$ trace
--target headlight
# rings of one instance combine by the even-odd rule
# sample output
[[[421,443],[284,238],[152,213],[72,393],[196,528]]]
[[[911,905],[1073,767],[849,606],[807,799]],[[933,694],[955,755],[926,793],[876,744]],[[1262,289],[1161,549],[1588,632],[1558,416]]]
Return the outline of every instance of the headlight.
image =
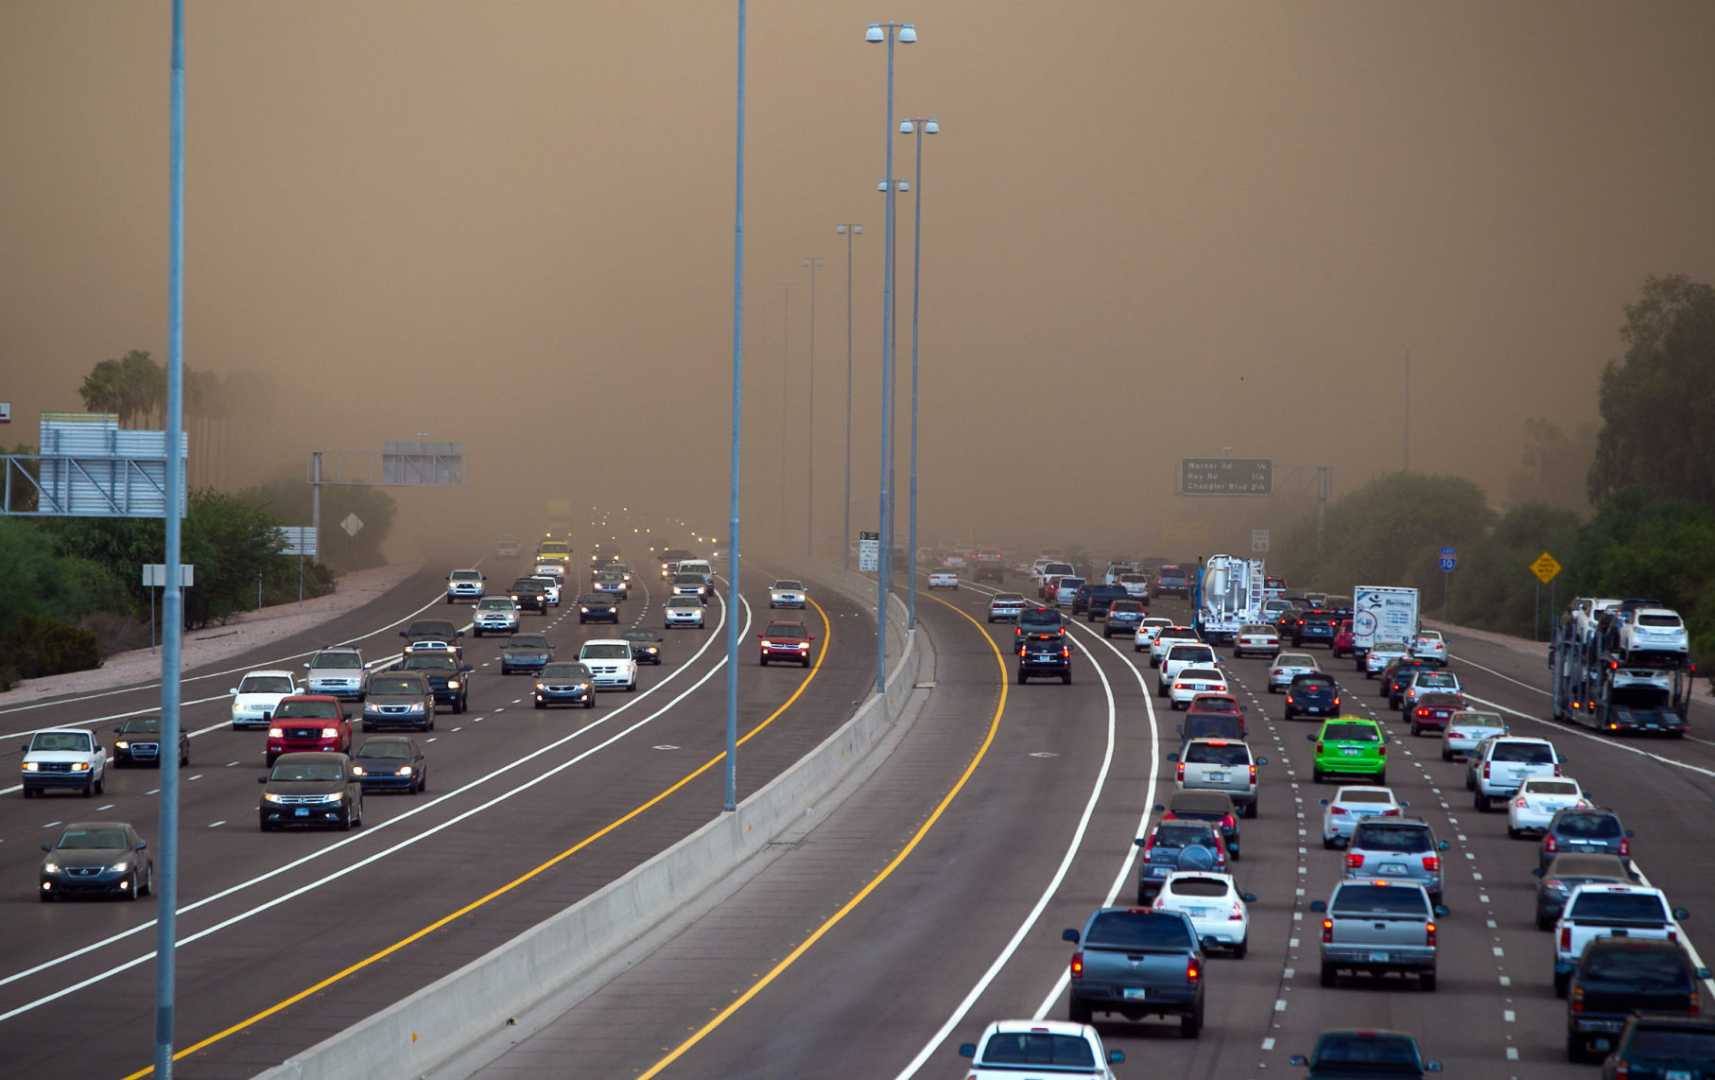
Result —
[[[365,775],[365,771],[361,765],[353,765],[352,770],[353,774],[360,777]]]
[[[124,740],[120,740],[115,742],[115,749],[129,749],[129,742]]]
[[[270,803],[277,804],[281,802],[281,796],[273,793],[265,793],[263,796],[264,801]]]
[[[651,655],[658,653],[659,649],[654,646],[649,646],[646,651]]]
[[[71,765],[71,772],[84,772],[90,769],[89,763],[85,762],[76,762]]]
[[[581,607],[579,612],[586,614],[590,612],[590,609],[587,607]]]
[[[364,713],[372,713],[379,712],[380,707],[377,703],[366,701],[364,705]]]
[[[536,682],[535,685],[535,689],[539,691],[545,690],[547,688],[543,682]]]
[[[39,763],[28,761],[23,763],[22,768],[23,771],[30,772],[39,771]]]
[[[762,640],[759,645],[765,649],[771,649],[774,647],[774,643],[768,640]]]
[[[271,727],[268,732],[268,738],[277,739],[283,738],[283,728],[277,727]]]
[[[336,792],[331,794],[324,796],[324,801],[337,803],[343,800],[344,796],[344,792]]]
[[[130,866],[129,862],[125,860],[121,861],[111,865],[108,869],[113,872],[123,873],[129,870]]]
[[[50,861],[45,863],[42,868],[43,872],[49,874],[56,874],[60,872],[60,866],[54,862]]]
[[[459,682],[456,680],[448,680],[447,685],[449,689],[459,689]]]
[[[397,771],[397,775],[406,776],[411,776],[413,773],[413,766],[405,765],[407,766],[401,766]]]
[[[321,731],[321,738],[328,739],[337,738],[339,733],[337,728],[330,727],[324,727]]]
[[[421,712],[425,711],[425,705],[421,702],[411,703],[409,710],[411,712]]]

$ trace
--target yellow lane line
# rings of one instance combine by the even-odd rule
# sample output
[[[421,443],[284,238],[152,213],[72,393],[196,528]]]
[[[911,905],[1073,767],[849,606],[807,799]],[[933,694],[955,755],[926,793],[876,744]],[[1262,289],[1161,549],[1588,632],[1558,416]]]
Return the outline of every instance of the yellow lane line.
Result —
[[[173,1058],[176,1062],[257,1024],[311,996],[380,961],[495,900],[568,859],[653,808],[724,761],[724,752],[717,754],[645,802],[533,868],[475,900],[296,993],[240,1021],[174,1053]],[[741,746],[769,726],[797,702],[821,669],[831,643],[831,621],[822,605],[810,599],[824,626],[823,641],[812,666],[785,702],[737,740]],[[153,1065],[128,1074],[123,1080],[139,1080],[154,1073]]]
[[[893,859],[860,889],[856,895],[823,922],[785,957],[709,1021],[642,1074],[637,1080],[652,1080],[719,1027],[807,952],[865,899],[903,863],[938,821],[984,759],[995,738],[1006,706],[1008,690],[1007,667],[1001,653],[984,626],[960,608],[938,597],[927,596],[958,614],[977,628],[993,653],[1000,672],[1000,695],[985,736],[963,772],[920,827]]]

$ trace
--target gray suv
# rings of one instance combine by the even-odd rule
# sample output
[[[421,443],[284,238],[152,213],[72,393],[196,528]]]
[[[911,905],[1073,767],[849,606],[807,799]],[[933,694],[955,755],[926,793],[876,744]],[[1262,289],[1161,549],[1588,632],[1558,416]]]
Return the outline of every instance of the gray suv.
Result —
[[[361,652],[354,648],[336,647],[324,649],[316,653],[305,664],[306,673],[302,692],[310,694],[330,695],[343,700],[363,701],[365,694],[366,670]]]
[[[1176,761],[1176,780],[1179,791],[1204,790],[1223,792],[1241,809],[1244,817],[1253,818],[1257,816],[1258,768],[1268,763],[1267,757],[1255,757],[1245,741],[1225,738],[1195,738],[1186,742],[1179,753],[1169,755],[1170,760]]]
[[[1384,820],[1367,820],[1357,824],[1345,855],[1345,876],[1349,879],[1383,880],[1423,885],[1433,903],[1440,905],[1443,893],[1443,875],[1441,854],[1450,848],[1446,841],[1438,841],[1428,823],[1418,819],[1391,818]]]

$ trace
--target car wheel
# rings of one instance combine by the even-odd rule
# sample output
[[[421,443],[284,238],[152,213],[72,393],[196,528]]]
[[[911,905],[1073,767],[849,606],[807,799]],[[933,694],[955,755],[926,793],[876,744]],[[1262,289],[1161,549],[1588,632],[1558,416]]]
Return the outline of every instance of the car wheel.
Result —
[[[1313,782],[1318,784],[1326,782],[1324,775],[1320,769],[1313,769]]]
[[[1568,1032],[1566,1042],[1566,1053],[1569,1063],[1579,1064],[1583,1063],[1586,1055],[1585,1044],[1583,1038],[1573,1032]]]
[[[1451,762],[1454,760],[1453,756],[1449,750],[1444,747],[1441,751],[1441,759],[1445,762]]]
[[[1570,979],[1570,973],[1561,974],[1557,972],[1553,978],[1554,991],[1557,998],[1567,998]]]
[[[630,693],[636,691],[638,687],[638,680],[634,677],[626,688],[626,692]]]
[[[133,871],[130,880],[130,889],[127,891],[129,899],[133,902],[137,902],[141,900],[142,896],[142,890],[141,873],[138,871]]]
[[[95,782],[92,780],[85,784],[82,792],[83,798],[92,798],[95,792]]]
[[[191,763],[191,756],[188,747],[181,752],[180,763],[181,768],[188,767]]]
[[[473,628],[473,636],[476,638],[481,638],[483,635],[483,630],[480,628]]]
[[[1480,792],[1476,792],[1473,797],[1474,809],[1481,813],[1487,813],[1490,808],[1490,802],[1488,798]]]
[[[1535,918],[1535,925],[1539,931],[1549,931],[1553,929],[1556,921],[1539,912]]]
[[[436,719],[434,714],[431,710],[427,718],[425,730],[430,731],[435,730]]]
[[[1336,850],[1338,845],[1332,837],[1325,835],[1322,838],[1322,845],[1325,850]]]
[[[1321,965],[1320,980],[1320,985],[1325,988],[1333,988],[1337,986],[1337,970],[1335,966],[1324,960]]]
[[[1420,737],[1422,733],[1420,728],[1416,723],[1410,724],[1410,735],[1414,737]]]
[[[1465,786],[1467,790],[1475,790],[1475,782],[1473,777],[1468,769],[1465,778]]]
[[[1191,1039],[1198,1039],[1203,1023],[1203,1012],[1200,1006],[1196,1011],[1182,1017],[1180,1030],[1182,1038]]]
[[[1509,839],[1516,840],[1520,839],[1521,835],[1519,831],[1510,825],[1509,825],[1506,830]]]
[[[153,870],[151,864],[147,869],[143,885],[141,887],[141,895],[153,896]]]
[[[1024,669],[1020,668],[1017,673],[1017,684],[1022,685],[1027,684],[1029,676]]]
[[[1242,941],[1234,948],[1233,953],[1234,958],[1242,960],[1246,958],[1248,954],[1248,937]]]
[[[264,818],[259,819],[259,830],[263,832],[273,831],[274,827]]]
[[[1069,685],[1072,681],[1072,675],[1070,671],[1062,673],[1061,679],[1062,685]]]
[[[1254,799],[1244,807],[1243,814],[1244,818],[1254,819],[1258,817],[1260,800]]]
[[[768,658],[765,656],[759,656],[759,666],[765,667],[768,666]]]
[[[1082,1002],[1073,995],[1068,1001],[1068,1018],[1072,1023],[1081,1024],[1090,1024],[1093,1018],[1091,1009],[1087,1003]]]
[[[1433,971],[1420,974],[1419,979],[1419,985],[1421,990],[1425,992],[1434,992],[1437,987],[1437,974]]]

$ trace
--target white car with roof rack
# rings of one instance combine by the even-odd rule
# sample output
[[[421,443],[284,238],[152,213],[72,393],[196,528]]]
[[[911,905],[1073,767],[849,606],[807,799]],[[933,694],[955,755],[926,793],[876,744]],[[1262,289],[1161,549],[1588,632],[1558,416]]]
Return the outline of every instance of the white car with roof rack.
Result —
[[[451,604],[464,601],[477,602],[485,595],[485,575],[473,567],[450,570],[447,578],[446,595],[446,603]]]
[[[261,669],[246,673],[236,686],[229,690],[232,700],[230,712],[231,725],[234,730],[251,727],[266,727],[271,723],[273,713],[282,698],[299,693],[293,673],[285,670]]]
[[[590,669],[596,689],[621,689],[629,692],[636,690],[638,683],[638,666],[633,656],[630,642],[622,639],[593,639],[583,643],[576,660]]]
[[[807,603],[807,591],[802,581],[794,579],[778,579],[769,586],[769,608],[804,609]]]
[[[990,1022],[977,1043],[960,1044],[959,1054],[971,1061],[965,1080],[1026,1080],[1041,1074],[1069,1080],[1117,1080],[1108,1066],[1125,1062],[1123,1050],[1107,1050],[1094,1026],[1064,1021],[1024,1019]]]

